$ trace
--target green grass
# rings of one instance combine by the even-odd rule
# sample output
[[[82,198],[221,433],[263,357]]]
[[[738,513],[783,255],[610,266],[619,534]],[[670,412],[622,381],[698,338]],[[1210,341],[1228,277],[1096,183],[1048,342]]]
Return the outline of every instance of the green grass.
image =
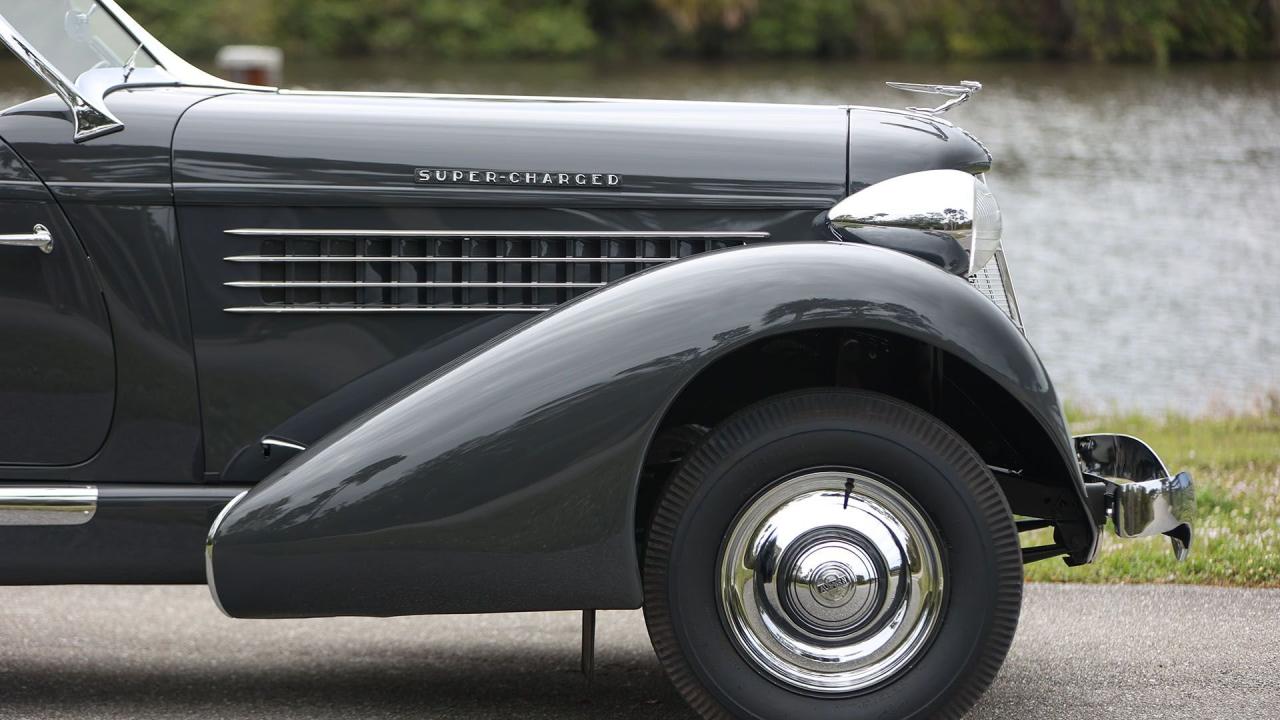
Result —
[[[1070,412],[1073,433],[1116,432],[1134,435],[1147,441],[1161,456],[1171,471],[1188,470],[1193,474],[1197,490],[1198,514],[1191,557],[1184,563],[1175,562],[1166,537],[1120,541],[1108,526],[1097,561],[1089,566],[1069,568],[1060,560],[1047,560],[1027,566],[1028,581],[1108,583],[1181,583],[1280,588],[1280,396],[1272,396],[1254,413],[1205,418],[1170,416],[1159,418],[1127,414],[1097,415]],[[1024,545],[1044,544],[1050,540],[1045,533],[1027,533]]]

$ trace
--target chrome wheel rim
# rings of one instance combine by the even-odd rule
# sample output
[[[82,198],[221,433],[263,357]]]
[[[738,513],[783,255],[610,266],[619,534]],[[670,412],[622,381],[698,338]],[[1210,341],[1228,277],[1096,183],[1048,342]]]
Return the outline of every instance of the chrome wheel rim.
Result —
[[[820,694],[847,694],[866,690],[895,676],[923,653],[938,626],[942,607],[944,573],[939,540],[931,525],[909,497],[885,480],[850,471],[818,471],[787,479],[762,492],[741,511],[731,526],[720,556],[719,599],[729,634],[742,655],[767,675],[789,687]]]

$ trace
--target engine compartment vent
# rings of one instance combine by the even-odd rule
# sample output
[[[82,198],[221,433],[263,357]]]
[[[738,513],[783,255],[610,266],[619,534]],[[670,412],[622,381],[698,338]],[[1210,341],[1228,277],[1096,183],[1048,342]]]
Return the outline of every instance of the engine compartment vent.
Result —
[[[407,231],[270,229],[235,229],[224,231],[227,236],[258,239],[258,254],[227,256],[224,260],[246,269],[225,285],[245,290],[247,304],[224,308],[229,313],[453,312],[541,312],[636,272],[697,254],[770,238],[768,232],[690,231],[686,232],[564,231]]]

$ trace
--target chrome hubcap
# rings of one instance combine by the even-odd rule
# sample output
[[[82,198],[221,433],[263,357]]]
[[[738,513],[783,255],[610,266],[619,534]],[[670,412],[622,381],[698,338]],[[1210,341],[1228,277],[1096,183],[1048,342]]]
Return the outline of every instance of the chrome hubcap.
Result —
[[[922,513],[906,495],[885,481],[849,471],[820,471],[781,482],[755,498],[734,520],[721,555],[720,601],[732,639],[746,658],[773,678],[798,689],[819,693],[843,694],[867,689],[888,679],[911,663],[931,639],[941,612],[943,581],[939,540]]]

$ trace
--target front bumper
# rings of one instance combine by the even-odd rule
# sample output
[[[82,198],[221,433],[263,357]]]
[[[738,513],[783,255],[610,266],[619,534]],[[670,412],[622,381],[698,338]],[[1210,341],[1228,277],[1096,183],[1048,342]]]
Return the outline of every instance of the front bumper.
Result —
[[[1190,551],[1196,506],[1193,483],[1190,474],[1184,471],[1172,476],[1156,453],[1143,441],[1127,435],[1097,434],[1074,437],[1074,444],[1086,484],[1099,489],[1104,513],[1100,520],[1110,517],[1116,534],[1123,538],[1147,537],[1162,534],[1170,537],[1177,560],[1184,560]]]

